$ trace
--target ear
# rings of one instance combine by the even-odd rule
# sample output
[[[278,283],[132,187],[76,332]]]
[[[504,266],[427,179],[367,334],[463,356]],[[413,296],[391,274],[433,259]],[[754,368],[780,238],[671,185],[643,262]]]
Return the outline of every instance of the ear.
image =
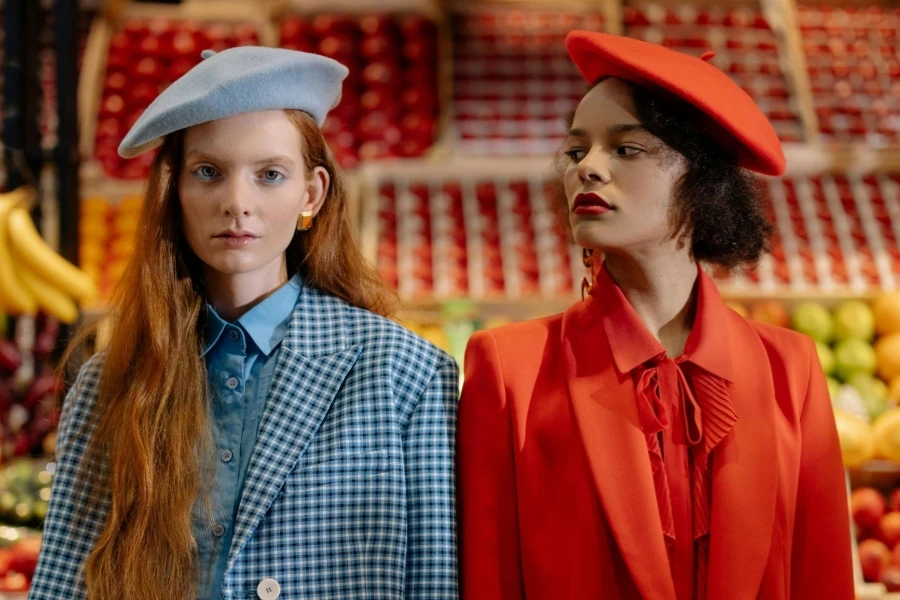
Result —
[[[309,181],[307,185],[304,203],[301,207],[302,212],[312,211],[314,217],[318,214],[323,204],[329,190],[331,182],[329,173],[324,167],[318,166],[313,170]]]

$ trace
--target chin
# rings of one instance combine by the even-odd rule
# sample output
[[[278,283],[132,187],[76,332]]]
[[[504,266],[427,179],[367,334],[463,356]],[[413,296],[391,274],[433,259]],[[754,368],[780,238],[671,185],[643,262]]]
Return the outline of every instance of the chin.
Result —
[[[242,274],[254,271],[262,267],[266,261],[255,260],[251,257],[246,257],[234,256],[225,258],[221,257],[217,257],[208,261],[203,261],[207,268],[223,275],[235,275]]]

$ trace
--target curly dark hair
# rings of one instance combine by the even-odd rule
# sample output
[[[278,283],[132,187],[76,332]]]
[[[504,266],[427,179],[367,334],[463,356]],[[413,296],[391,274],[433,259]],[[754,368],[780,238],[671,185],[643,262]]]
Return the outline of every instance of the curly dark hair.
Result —
[[[729,270],[755,264],[769,248],[773,227],[766,215],[767,194],[761,180],[738,165],[735,159],[705,132],[707,117],[698,109],[681,99],[670,94],[629,84],[639,120],[644,127],[666,145],[666,151],[684,158],[686,169],[674,188],[670,223],[681,245],[689,243],[693,259]],[[562,183],[564,164],[561,159],[557,165],[557,174],[549,188],[551,206],[569,232],[568,205]],[[574,112],[566,124],[571,128]]]

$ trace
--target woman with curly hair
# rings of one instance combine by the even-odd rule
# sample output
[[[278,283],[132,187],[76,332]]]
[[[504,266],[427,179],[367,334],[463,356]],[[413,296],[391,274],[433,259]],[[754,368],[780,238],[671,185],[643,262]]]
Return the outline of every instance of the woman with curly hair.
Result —
[[[557,200],[576,243],[584,248],[586,265],[593,268],[593,282],[585,281],[584,298],[561,315],[477,333],[468,346],[458,434],[461,594],[465,600],[613,599],[849,599],[853,597],[848,509],[839,447],[826,384],[812,340],[793,332],[744,319],[725,305],[702,265],[728,270],[753,265],[767,249],[772,226],[766,220],[762,190],[749,171],[776,176],[784,171],[785,158],[773,128],[749,96],[704,57],[690,57],[644,42],[597,33],[573,32],[567,37],[567,50],[591,86],[570,121]]]

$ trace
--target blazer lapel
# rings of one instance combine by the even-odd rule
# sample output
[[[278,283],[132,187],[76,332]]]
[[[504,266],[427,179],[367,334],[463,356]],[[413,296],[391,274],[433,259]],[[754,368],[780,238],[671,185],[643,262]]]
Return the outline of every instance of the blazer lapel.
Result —
[[[284,483],[320,426],[343,382],[359,356],[360,346],[347,347],[343,319],[343,305],[336,300],[304,286],[293,314],[290,326],[280,349],[272,386],[267,399],[237,516],[228,562],[229,569],[279,492]]]
[[[732,356],[740,357],[741,367],[733,370],[734,382],[729,392],[738,419],[729,435],[725,437],[713,453],[712,478],[712,508],[707,597],[711,600],[735,600],[756,598],[769,555],[775,511],[777,480],[777,442],[775,428],[775,399],[774,386],[766,351],[752,327],[740,317],[729,314],[728,330]]]
[[[590,307],[595,300],[590,297],[568,310],[563,319],[562,346],[569,391],[577,424],[587,453],[594,481],[603,507],[621,553],[642,596],[661,600],[674,599],[675,593],[666,552],[645,437],[639,428],[633,385],[629,376],[619,378],[605,338],[604,329]]]

